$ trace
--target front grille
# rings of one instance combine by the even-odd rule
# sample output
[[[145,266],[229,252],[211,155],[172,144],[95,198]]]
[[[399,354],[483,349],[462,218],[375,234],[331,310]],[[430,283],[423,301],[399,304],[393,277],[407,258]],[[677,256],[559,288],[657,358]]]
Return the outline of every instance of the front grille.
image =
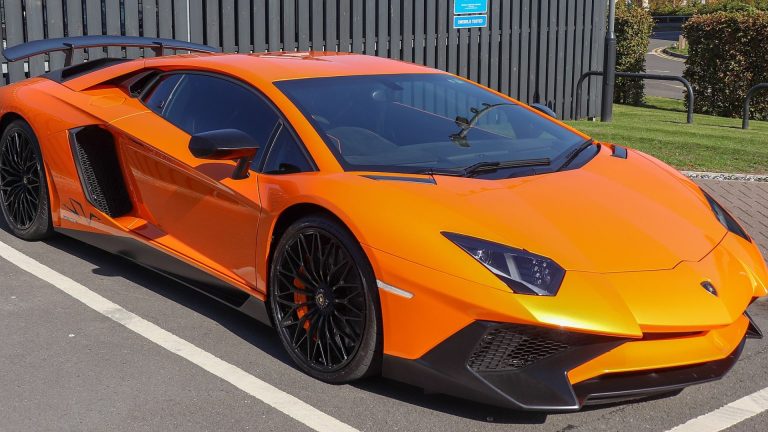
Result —
[[[523,368],[543,359],[567,350],[571,347],[560,337],[554,337],[561,340],[553,340],[552,334],[556,331],[528,326],[506,326],[491,329],[483,336],[470,356],[467,364],[473,370],[478,372],[491,371],[514,370]]]

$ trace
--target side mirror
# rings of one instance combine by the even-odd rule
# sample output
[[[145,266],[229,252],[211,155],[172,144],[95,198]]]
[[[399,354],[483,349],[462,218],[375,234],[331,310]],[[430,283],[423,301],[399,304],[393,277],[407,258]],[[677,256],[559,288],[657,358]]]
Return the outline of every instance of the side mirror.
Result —
[[[537,103],[536,103],[529,105],[533,108],[545,114],[550,117],[554,118],[558,118],[555,112],[551,109],[545,105]]]
[[[239,130],[231,129],[221,129],[196,134],[191,137],[189,143],[189,149],[193,156],[200,159],[221,160],[238,160],[237,165],[232,175],[232,179],[243,179],[248,177],[249,168],[252,161],[261,146],[249,135]]]

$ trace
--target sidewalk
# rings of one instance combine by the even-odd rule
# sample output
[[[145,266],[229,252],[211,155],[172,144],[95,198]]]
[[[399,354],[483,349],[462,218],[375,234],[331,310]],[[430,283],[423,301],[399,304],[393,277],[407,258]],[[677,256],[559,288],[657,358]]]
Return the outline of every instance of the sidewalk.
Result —
[[[695,181],[714,197],[735,216],[760,247],[764,257],[768,257],[768,182],[750,182],[707,180],[697,180]]]

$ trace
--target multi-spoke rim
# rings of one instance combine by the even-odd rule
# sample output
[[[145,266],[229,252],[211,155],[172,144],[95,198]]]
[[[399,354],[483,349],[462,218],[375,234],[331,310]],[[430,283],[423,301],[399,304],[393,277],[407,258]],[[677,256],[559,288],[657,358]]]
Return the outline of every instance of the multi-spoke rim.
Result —
[[[290,239],[281,256],[276,257],[276,273],[272,285],[272,304],[276,314],[276,323],[283,337],[294,353],[309,366],[322,372],[332,372],[345,367],[357,352],[365,330],[366,314],[366,300],[362,276],[353,258],[337,238],[320,229],[310,228],[299,232]]]
[[[29,228],[33,223],[39,210],[41,181],[40,165],[31,141],[22,131],[16,130],[8,135],[2,145],[2,150],[0,154],[0,198],[8,216],[18,229],[23,230]]]

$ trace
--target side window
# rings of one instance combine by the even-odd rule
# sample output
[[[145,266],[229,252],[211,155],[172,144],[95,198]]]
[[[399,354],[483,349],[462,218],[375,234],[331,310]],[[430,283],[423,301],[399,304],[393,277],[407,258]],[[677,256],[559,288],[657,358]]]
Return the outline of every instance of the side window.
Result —
[[[236,129],[249,134],[263,147],[267,145],[278,119],[278,115],[266,100],[246,87],[226,79],[200,74],[176,74],[165,77],[155,88],[145,101],[148,107],[164,117],[168,121],[191,135],[218,129]],[[161,96],[168,92],[168,97]]]
[[[144,96],[144,102],[147,107],[159,115],[163,115],[164,108],[165,108],[170,97],[177,86],[181,78],[181,75],[171,75],[160,78],[159,82],[152,87],[148,94]]]
[[[286,127],[282,126],[279,131],[271,148],[266,160],[263,172],[267,174],[287,174],[301,172],[313,171],[313,168],[302,149],[300,145],[294,138],[290,131]]]

